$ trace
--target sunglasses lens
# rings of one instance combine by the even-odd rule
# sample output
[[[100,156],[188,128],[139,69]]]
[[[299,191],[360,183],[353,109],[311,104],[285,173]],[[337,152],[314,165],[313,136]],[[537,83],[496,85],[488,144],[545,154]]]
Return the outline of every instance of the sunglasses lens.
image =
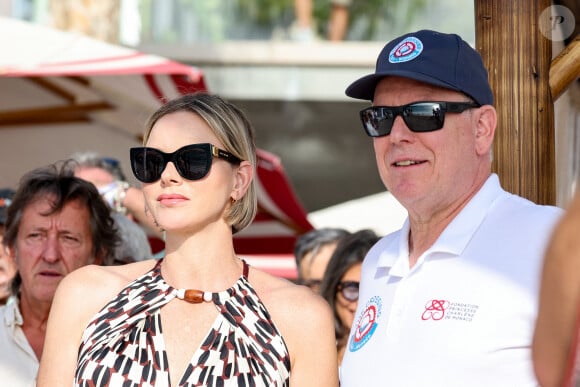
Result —
[[[340,289],[343,296],[346,300],[351,301],[357,301],[359,296],[359,283],[357,282],[346,282],[341,284]]]
[[[405,107],[403,114],[404,120],[409,129],[414,132],[425,132],[434,131],[442,128],[444,120],[444,113],[441,108],[441,105],[437,103],[417,103]]]
[[[211,167],[212,156],[211,156],[209,147],[191,146],[177,152],[174,159],[176,167],[181,176],[189,180],[198,180],[207,175]]]
[[[390,134],[396,117],[400,114],[403,118],[405,123],[410,130],[414,132],[428,132],[437,130],[442,128],[444,123],[445,113],[440,103],[434,102],[419,102],[403,106],[395,107],[376,106],[365,109],[360,112],[360,117],[364,128],[367,134],[372,137],[378,137],[385,136]]]
[[[379,107],[375,108],[371,107],[361,111],[360,116],[363,126],[367,134],[371,137],[379,137],[391,134],[390,133],[394,122],[394,115],[392,111],[388,109]]]
[[[133,148],[130,150],[131,166],[135,176],[140,182],[149,183],[159,180],[165,166],[163,155],[155,149],[147,148]]]

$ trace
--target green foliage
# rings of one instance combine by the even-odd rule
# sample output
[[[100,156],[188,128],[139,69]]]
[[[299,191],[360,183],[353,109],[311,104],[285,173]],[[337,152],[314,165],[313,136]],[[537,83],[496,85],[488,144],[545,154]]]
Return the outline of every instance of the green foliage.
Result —
[[[169,42],[184,40],[210,41],[215,42],[226,40],[247,39],[270,39],[275,33],[287,30],[294,19],[294,0],[141,0],[140,5],[145,40]],[[451,25],[457,17],[447,18],[447,13],[442,13],[447,3],[447,10],[463,0],[449,0],[438,3],[434,0],[353,0],[349,10],[349,31],[346,39],[363,41],[376,40],[381,41],[408,31],[417,27],[427,27],[434,22],[429,18],[433,10],[440,10],[435,25],[438,27]],[[332,7],[331,0],[313,0],[313,15],[318,37],[326,37]],[[153,28],[155,9],[159,8],[160,4],[167,5],[170,10],[167,21],[161,27]]]
[[[252,21],[260,25],[273,25],[283,19],[285,15],[286,15],[293,11],[293,0],[230,0],[235,3],[235,7],[239,15],[242,16],[242,19]]]
[[[388,29],[386,25],[390,26],[389,30],[397,30],[410,24],[417,15],[423,11],[429,0],[353,0],[349,9],[349,18],[350,26],[357,25],[356,32],[353,30],[355,40],[382,40],[385,36],[378,36],[380,30]],[[326,36],[328,21],[330,17],[331,7],[330,0],[314,0],[314,15],[317,22],[317,31],[320,36]]]

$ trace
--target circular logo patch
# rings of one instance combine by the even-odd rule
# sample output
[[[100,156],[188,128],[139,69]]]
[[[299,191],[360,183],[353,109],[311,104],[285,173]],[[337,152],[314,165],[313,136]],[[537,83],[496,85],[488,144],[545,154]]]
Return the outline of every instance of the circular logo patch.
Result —
[[[349,351],[354,352],[363,347],[372,337],[378,325],[378,319],[382,312],[382,302],[380,297],[374,296],[368,301],[356,322],[354,332],[351,337],[349,345]]]
[[[412,60],[418,56],[423,50],[423,43],[418,39],[414,37],[407,37],[392,49],[389,55],[389,63],[399,63],[406,62]]]

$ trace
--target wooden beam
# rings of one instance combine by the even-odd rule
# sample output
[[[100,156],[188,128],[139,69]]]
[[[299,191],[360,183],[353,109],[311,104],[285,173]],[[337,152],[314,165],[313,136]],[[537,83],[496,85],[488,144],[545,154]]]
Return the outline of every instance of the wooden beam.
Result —
[[[70,103],[73,103],[75,100],[75,94],[58,85],[52,81],[47,78],[39,77],[24,77],[23,79],[29,82],[33,83],[37,86],[53,94]]]
[[[551,65],[549,73],[549,83],[551,90],[552,98],[555,100],[559,98],[574,81],[580,77],[580,35],[578,35],[557,57],[553,59]]]
[[[5,126],[24,125],[47,123],[72,122],[81,121],[85,122],[90,120],[89,113],[100,110],[111,109],[111,105],[105,102],[98,102],[96,103],[68,105],[63,106],[16,110],[10,111],[0,111],[0,129]]]
[[[498,124],[494,146],[493,170],[498,174],[505,189],[541,204],[555,204],[556,196],[554,112],[549,85],[549,73],[551,57],[551,42],[541,34],[539,23],[540,13],[551,5],[551,0],[475,0],[476,48],[481,54],[489,73],[490,82],[495,96],[495,106],[498,112]]]

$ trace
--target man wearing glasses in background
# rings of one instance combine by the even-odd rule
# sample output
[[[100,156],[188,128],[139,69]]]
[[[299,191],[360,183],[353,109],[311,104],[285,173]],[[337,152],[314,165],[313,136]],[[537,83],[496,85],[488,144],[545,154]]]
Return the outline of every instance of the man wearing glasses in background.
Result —
[[[383,238],[370,250],[363,263],[359,301],[341,369],[341,387],[385,385],[406,386],[535,386],[530,349],[537,309],[538,282],[545,247],[553,226],[562,212],[558,208],[538,205],[502,190],[496,174],[491,173],[492,147],[497,118],[486,70],[479,54],[457,35],[424,30],[397,37],[384,47],[377,60],[375,73],[358,79],[345,90],[349,97],[372,101],[372,106],[360,112],[363,128],[372,139],[380,176],[386,187],[408,211],[408,217],[401,229]]]

